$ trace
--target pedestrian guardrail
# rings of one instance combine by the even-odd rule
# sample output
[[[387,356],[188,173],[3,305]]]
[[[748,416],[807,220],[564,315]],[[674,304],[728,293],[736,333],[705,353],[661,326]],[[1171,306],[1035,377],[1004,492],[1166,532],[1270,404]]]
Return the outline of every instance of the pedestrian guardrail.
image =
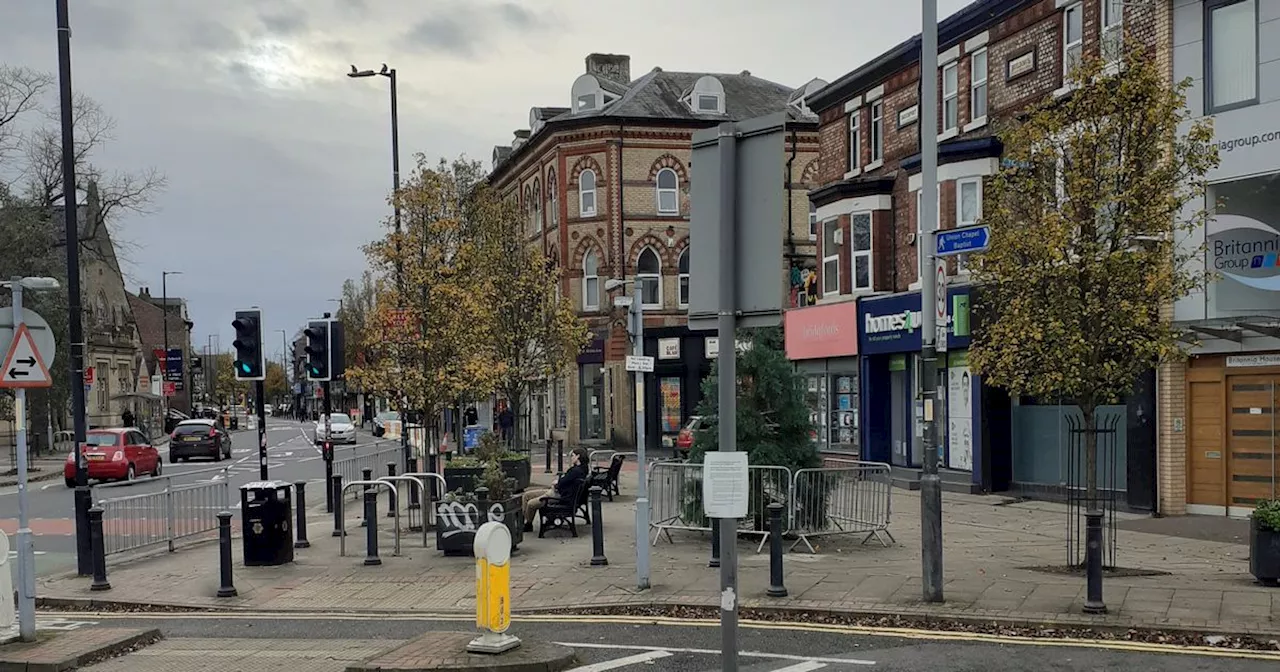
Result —
[[[357,445],[340,449],[335,446],[335,459],[333,463],[333,473],[342,475],[345,484],[362,478],[364,469],[369,469],[376,475],[385,465],[389,461],[399,462],[401,451],[398,442],[386,441],[380,441],[368,446]],[[342,453],[348,450],[352,453],[346,457],[341,457]]]
[[[828,462],[839,466],[796,470],[792,484],[792,505],[788,522],[788,532],[798,537],[791,550],[803,543],[811,553],[815,551],[809,539],[823,536],[842,535],[864,535],[863,544],[875,537],[885,547],[885,538],[896,543],[889,529],[892,480],[890,465],[883,463],[851,461]]]
[[[749,495],[747,516],[739,521],[738,533],[760,536],[757,552],[770,540],[769,505],[775,502],[784,506],[783,524],[787,535],[799,537],[790,550],[802,544],[812,552],[811,538],[842,534],[864,534],[863,544],[874,537],[886,546],[885,539],[897,543],[889,532],[891,489],[890,469],[888,464],[850,460],[833,467],[792,471],[786,467],[767,465],[750,465],[748,471]],[[704,514],[702,499],[702,464],[662,461],[649,466],[649,491],[652,514],[650,526],[655,547],[662,537],[673,543],[672,530],[711,532],[711,524]]]
[[[146,484],[161,483],[162,490],[138,494],[98,499],[98,506],[103,509],[104,554],[110,555],[166,543],[169,552],[173,552],[181,540],[217,531],[216,513],[231,508],[231,496],[227,467],[187,472],[180,475],[184,479],[194,475],[208,474],[210,478],[186,485],[174,485],[172,476],[162,476]],[[94,485],[94,497],[104,491],[109,492],[128,483]]]

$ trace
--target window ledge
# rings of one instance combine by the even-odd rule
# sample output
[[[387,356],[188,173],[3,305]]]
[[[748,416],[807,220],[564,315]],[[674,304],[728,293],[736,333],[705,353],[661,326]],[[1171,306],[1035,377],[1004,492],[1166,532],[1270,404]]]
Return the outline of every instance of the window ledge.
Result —
[[[1059,88],[1054,91],[1052,95],[1055,99],[1060,98],[1072,92],[1076,87],[1070,84],[1066,84]]]
[[[908,291],[918,291],[922,289],[922,284],[918,281],[911,283],[908,287]]]
[[[679,217],[680,213],[677,211],[659,211],[655,214],[660,217]]]
[[[974,120],[963,127],[963,132],[969,132],[986,126],[988,120],[985,115]]]
[[[642,303],[641,306],[644,309],[662,310],[664,305],[660,303],[652,304],[646,303]]]
[[[877,169],[882,167],[884,163],[883,159],[879,159],[866,165],[863,169],[864,172],[869,172]]]
[[[1121,62],[1117,60],[1107,63],[1104,67],[1101,74],[1104,76],[1113,76],[1119,74]]]
[[[817,305],[826,305],[831,304],[844,303],[856,300],[857,296],[854,294],[833,293],[822,297],[817,300]]]
[[[844,174],[843,179],[850,179],[858,176],[864,171],[861,169],[856,169],[849,171]]]
[[[940,142],[956,137],[959,133],[959,128],[952,128],[942,133],[937,136],[937,141]]]

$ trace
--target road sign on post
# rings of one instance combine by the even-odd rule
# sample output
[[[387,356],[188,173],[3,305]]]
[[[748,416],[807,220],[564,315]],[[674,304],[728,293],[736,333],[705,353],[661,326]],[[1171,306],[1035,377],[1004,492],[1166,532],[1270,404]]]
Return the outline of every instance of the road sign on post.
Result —
[[[990,232],[989,226],[984,225],[978,225],[936,232],[936,255],[942,257],[982,251],[989,246]]]
[[[19,324],[0,370],[0,387],[9,388],[46,388],[52,386],[52,379],[28,328],[24,325]]]
[[[948,280],[945,261],[940,261],[937,266],[935,288],[935,324],[936,328],[935,347],[938,352],[946,352],[948,328],[947,321],[947,290]]]
[[[655,364],[653,357],[629,355],[626,358],[626,370],[630,372],[634,372],[653,373]]]

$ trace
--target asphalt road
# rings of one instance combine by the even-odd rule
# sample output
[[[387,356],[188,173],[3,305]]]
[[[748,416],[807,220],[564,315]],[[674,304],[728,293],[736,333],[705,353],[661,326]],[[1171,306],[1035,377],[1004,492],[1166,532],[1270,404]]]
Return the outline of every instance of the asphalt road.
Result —
[[[198,487],[181,500],[183,508],[176,515],[213,516],[224,507],[221,502],[221,485],[226,482],[232,510],[239,509],[239,487],[260,478],[257,429],[232,431],[232,458],[221,462],[193,461],[169,464],[167,448],[160,449],[164,460],[162,477],[156,478],[142,476],[130,483],[93,484],[93,501],[163,492],[166,487],[177,489]],[[75,567],[74,506],[73,492],[59,478],[29,484],[28,514],[35,544],[37,573],[43,576]],[[292,482],[302,480],[315,484],[308,491],[308,507],[323,501],[323,491],[319,484],[324,479],[324,464],[319,449],[313,442],[314,423],[302,423],[281,418],[267,418],[268,478]],[[158,497],[130,499],[126,509],[129,517],[163,520],[166,515],[164,500]],[[357,452],[368,452],[378,442],[366,431],[359,431],[356,446],[345,445],[336,447],[335,458],[340,460]],[[18,514],[17,487],[0,488],[0,519],[16,519]],[[110,537],[113,529],[108,525],[103,527]]]
[[[1039,640],[1035,643],[998,637],[904,631],[897,637],[818,627],[772,624],[766,627],[741,627],[740,669],[746,672],[804,672],[830,670],[1032,672],[1106,670],[1181,672],[1273,672],[1280,667],[1280,654],[1246,654],[1254,657],[1228,657],[1193,651],[1181,653],[1148,644],[1065,645],[1059,640]],[[696,672],[720,670],[720,629],[714,624],[690,622],[658,625],[634,622],[601,622],[602,618],[517,617],[509,632],[527,641],[546,640],[571,645],[591,672],[642,670],[658,672]],[[470,621],[412,617],[317,615],[308,618],[266,614],[142,615],[40,614],[39,625],[66,628],[112,625],[159,627],[168,639],[275,640],[405,640],[428,630],[472,631]],[[276,669],[286,672],[297,669],[281,658]],[[224,670],[210,665],[201,669]]]

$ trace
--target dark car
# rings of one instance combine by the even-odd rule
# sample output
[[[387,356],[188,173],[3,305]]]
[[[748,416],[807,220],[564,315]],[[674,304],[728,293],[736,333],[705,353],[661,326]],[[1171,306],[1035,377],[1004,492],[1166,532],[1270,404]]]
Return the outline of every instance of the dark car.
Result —
[[[175,463],[180,460],[185,461],[193,457],[202,458],[209,458],[216,462],[232,456],[232,443],[231,436],[219,421],[208,419],[192,419],[182,421],[176,425],[170,437],[169,454],[169,463]]]

